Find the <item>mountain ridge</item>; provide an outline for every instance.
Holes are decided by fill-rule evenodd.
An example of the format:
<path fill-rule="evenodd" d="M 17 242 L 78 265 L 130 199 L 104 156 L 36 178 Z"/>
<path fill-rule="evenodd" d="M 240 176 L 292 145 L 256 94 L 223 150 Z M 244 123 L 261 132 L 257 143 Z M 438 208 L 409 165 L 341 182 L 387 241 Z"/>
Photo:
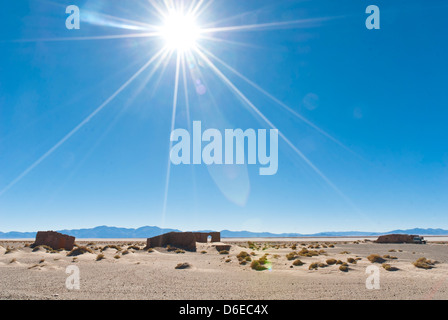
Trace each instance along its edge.
<path fill-rule="evenodd" d="M 356 236 L 377 236 L 385 234 L 416 234 L 424 236 L 443 236 L 448 235 L 448 230 L 429 228 L 414 228 L 404 230 L 400 229 L 384 232 L 345 231 L 334 231 L 322 232 L 311 234 L 289 233 L 277 233 L 263 232 L 239 231 L 221 230 L 221 237 L 226 238 L 239 237 L 243 238 L 270 237 L 333 237 Z M 156 226 L 145 226 L 137 228 L 125 228 L 106 226 L 99 226 L 92 228 L 55 230 L 58 232 L 73 236 L 77 238 L 100 238 L 147 238 L 174 231 L 179 232 L 182 230 L 167 228 L 160 228 Z M 0 232 L 0 239 L 35 238 L 36 232 L 23 232 L 12 231 L 8 232 Z M 200 230 L 196 232 L 211 232 L 211 230 Z"/>

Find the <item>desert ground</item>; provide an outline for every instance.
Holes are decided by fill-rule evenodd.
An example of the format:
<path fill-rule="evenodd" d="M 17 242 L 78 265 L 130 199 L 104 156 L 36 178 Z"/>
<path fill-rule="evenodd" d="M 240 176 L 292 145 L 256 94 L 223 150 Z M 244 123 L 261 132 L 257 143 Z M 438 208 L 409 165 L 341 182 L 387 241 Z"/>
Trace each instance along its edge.
<path fill-rule="evenodd" d="M 197 243 L 197 253 L 169 248 L 144 249 L 146 243 L 141 239 L 89 239 L 79 239 L 75 243 L 88 252 L 74 256 L 64 250 L 56 251 L 43 247 L 31 248 L 32 240 L 0 240 L 0 299 L 192 299 L 381 299 L 448 299 L 448 243 L 446 238 L 427 238 L 428 244 L 377 244 L 366 238 L 354 239 L 327 238 L 323 239 L 298 238 L 278 239 L 222 239 L 222 242 L 233 245 L 228 252 L 218 252 L 212 243 Z M 66 272 L 68 266 L 78 266 L 80 276 L 79 289 L 67 289 L 66 281 L 69 276 Z M 379 273 L 379 288 L 367 289 L 366 281 L 371 274 L 365 273 L 368 266 L 376 266 Z M 413 264 L 416 260 L 423 257 L 432 261 L 417 267 Z M 379 262 L 372 262 L 367 258 L 374 253 Z M 187 263 L 188 267 L 184 269 L 175 269 L 181 263 Z M 316 269 L 309 268 L 316 265 Z"/>

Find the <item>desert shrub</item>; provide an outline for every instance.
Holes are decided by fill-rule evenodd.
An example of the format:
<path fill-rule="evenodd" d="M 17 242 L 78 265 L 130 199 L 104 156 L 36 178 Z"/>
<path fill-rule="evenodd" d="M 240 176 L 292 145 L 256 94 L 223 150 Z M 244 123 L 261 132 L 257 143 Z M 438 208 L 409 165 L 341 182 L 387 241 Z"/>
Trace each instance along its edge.
<path fill-rule="evenodd" d="M 133 249 L 134 250 L 138 250 L 136 251 L 140 250 L 140 247 L 136 245 L 132 245 L 128 246 L 127 250 Z"/>
<path fill-rule="evenodd" d="M 292 264 L 295 266 L 301 266 L 305 263 L 300 260 L 301 259 L 296 259 Z"/>
<path fill-rule="evenodd" d="M 202 253 L 200 254 L 206 254 L 208 252 L 204 250 L 200 252 Z"/>
<path fill-rule="evenodd" d="M 356 264 L 358 262 L 353 258 L 347 258 L 347 262 L 348 262 L 352 264 Z"/>
<path fill-rule="evenodd" d="M 396 250 L 395 249 L 392 249 L 388 250 L 388 252 L 396 252 Z"/>
<path fill-rule="evenodd" d="M 349 268 L 348 265 L 340 265 L 339 268 L 340 271 L 344 272 L 348 272 Z"/>
<path fill-rule="evenodd" d="M 336 264 L 337 260 L 332 258 L 331 259 L 327 259 L 326 262 L 328 265 L 332 265 Z"/>
<path fill-rule="evenodd" d="M 292 250 L 296 250 L 297 246 L 296 244 L 293 244 L 291 247 Z"/>
<path fill-rule="evenodd" d="M 383 263 L 382 266 L 385 270 L 390 271 L 395 271 L 399 269 L 395 267 L 394 267 L 389 264 L 385 263 Z"/>
<path fill-rule="evenodd" d="M 120 259 L 122 257 L 118 254 L 117 254 L 113 257 L 116 259 Z"/>
<path fill-rule="evenodd" d="M 45 259 L 42 259 L 38 262 L 41 263 L 45 262 Z"/>
<path fill-rule="evenodd" d="M 9 263 L 13 263 L 17 261 L 16 258 L 12 258 L 14 259 L 11 259 Z"/>
<path fill-rule="evenodd" d="M 218 253 L 224 255 L 226 254 L 229 254 L 229 251 L 227 250 L 223 250 Z"/>
<path fill-rule="evenodd" d="M 185 251 L 181 249 L 177 249 L 175 252 L 175 253 L 180 254 L 186 253 L 185 252 Z"/>
<path fill-rule="evenodd" d="M 231 262 L 231 259 L 226 259 L 225 262 L 227 263 Z"/>
<path fill-rule="evenodd" d="M 67 255 L 68 256 L 77 256 L 86 253 L 94 253 L 93 250 L 87 247 L 83 246 L 79 247 L 77 247 L 70 251 Z"/>
<path fill-rule="evenodd" d="M 273 258 L 278 259 L 281 257 L 279 254 L 275 254 L 274 253 Z"/>
<path fill-rule="evenodd" d="M 339 260 L 337 260 L 336 263 L 338 265 L 342 265 L 343 263 L 343 261 Z"/>
<path fill-rule="evenodd" d="M 418 268 L 426 269 L 430 269 L 434 267 L 435 262 L 427 259 L 423 257 L 418 259 L 412 264 Z"/>
<path fill-rule="evenodd" d="M 104 254 L 98 254 L 96 258 L 96 261 L 99 261 L 105 259 L 105 258 Z"/>
<path fill-rule="evenodd" d="M 350 254 L 350 252 L 348 251 L 344 251 L 340 252 L 340 254 Z"/>
<path fill-rule="evenodd" d="M 251 252 L 250 255 L 255 256 L 256 256 L 256 253 L 255 252 Z"/>
<path fill-rule="evenodd" d="M 313 269 L 317 270 L 318 268 L 318 263 L 316 262 L 312 263 L 311 263 L 309 267 L 309 270 L 313 270 Z"/>
<path fill-rule="evenodd" d="M 189 263 L 185 262 L 184 263 L 180 263 L 175 266 L 175 269 L 186 269 L 191 267 L 191 265 Z"/>
<path fill-rule="evenodd" d="M 238 259 L 244 259 L 249 256 L 249 255 L 250 254 L 245 251 L 241 251 L 237 256 Z"/>
<path fill-rule="evenodd" d="M 255 261 L 252 261 L 251 266 L 252 269 L 258 271 L 262 271 L 268 269 L 257 260 L 253 260 Z"/>
<path fill-rule="evenodd" d="M 253 261 L 252 260 L 250 256 L 248 256 L 244 258 L 245 260 L 245 261 L 249 262 Z"/>
<path fill-rule="evenodd" d="M 328 246 L 329 248 L 333 248 L 336 247 L 332 244 L 329 244 Z"/>
<path fill-rule="evenodd" d="M 239 261 L 239 264 L 242 265 L 246 265 L 247 263 L 247 261 L 246 260 L 243 260 Z"/>
<path fill-rule="evenodd" d="M 150 253 L 154 252 L 154 249 L 152 248 L 148 248 L 145 250 L 149 253 Z"/>
<path fill-rule="evenodd" d="M 128 250 L 124 250 L 122 253 L 122 255 L 126 255 L 130 253 Z"/>
<path fill-rule="evenodd" d="M 372 254 L 367 257 L 367 259 L 372 263 L 383 263 L 385 261 L 382 257 L 377 254 Z"/>
<path fill-rule="evenodd" d="M 323 255 L 326 254 L 326 251 L 322 249 L 318 251 L 319 255 Z"/>

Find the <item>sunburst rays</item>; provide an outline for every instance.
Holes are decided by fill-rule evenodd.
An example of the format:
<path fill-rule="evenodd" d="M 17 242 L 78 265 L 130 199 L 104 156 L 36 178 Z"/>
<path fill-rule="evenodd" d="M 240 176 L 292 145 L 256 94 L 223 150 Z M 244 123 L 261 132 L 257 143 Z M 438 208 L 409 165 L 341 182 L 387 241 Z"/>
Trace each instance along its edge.
<path fill-rule="evenodd" d="M 246 106 L 270 127 L 278 129 L 233 82 L 226 77 L 213 60 L 253 87 L 272 101 L 286 110 L 318 132 L 345 149 L 350 150 L 344 145 L 325 131 L 285 104 L 214 54 L 207 50 L 207 43 L 219 41 L 220 45 L 231 44 L 237 44 L 239 42 L 217 38 L 213 35 L 240 32 L 260 32 L 268 30 L 279 30 L 289 28 L 301 28 L 312 27 L 326 22 L 336 17 L 323 17 L 298 20 L 260 23 L 245 25 L 213 26 L 213 23 L 208 23 L 206 27 L 200 29 L 198 43 L 187 50 L 178 50 L 166 47 L 163 41 L 159 41 L 160 49 L 129 79 L 87 117 L 74 128 L 0 191 L 0 196 L 20 181 L 46 159 L 90 121 L 138 77 L 148 69 L 153 63 L 153 67 L 148 73 L 143 83 L 148 83 L 158 69 L 161 73 L 155 84 L 156 89 L 169 61 L 175 54 L 176 63 L 171 111 L 172 113 L 170 126 L 172 131 L 175 126 L 179 92 L 179 86 L 182 85 L 185 98 L 186 114 L 190 125 L 190 110 L 193 106 L 189 102 L 188 80 L 196 81 L 194 76 L 185 63 L 193 59 L 198 59 L 205 63 L 205 67 L 210 69 L 223 84 L 236 96 L 243 101 Z M 130 25 L 143 32 L 136 33 L 109 35 L 96 35 L 84 37 L 72 37 L 16 40 L 18 42 L 40 42 L 103 40 L 142 39 L 160 39 L 163 35 L 162 26 L 145 23 L 98 13 L 97 17 L 102 19 L 91 19 L 90 23 L 99 24 L 116 28 L 131 29 Z M 192 1 L 188 4 L 184 1 L 164 1 L 148 0 L 148 12 L 152 12 L 162 21 L 174 12 L 188 15 L 195 19 L 202 18 L 207 10 L 212 10 L 213 1 Z M 326 183 L 347 201 L 349 200 L 324 173 L 316 167 L 288 137 L 279 130 L 279 134 L 282 139 L 295 153 L 305 163 Z M 163 201 L 163 220 L 167 212 L 169 185 L 171 172 L 171 166 L 168 153 L 168 159 Z M 113 21 L 114 23 L 108 25 L 108 21 Z M 251 45 L 242 43 L 240 45 Z"/>

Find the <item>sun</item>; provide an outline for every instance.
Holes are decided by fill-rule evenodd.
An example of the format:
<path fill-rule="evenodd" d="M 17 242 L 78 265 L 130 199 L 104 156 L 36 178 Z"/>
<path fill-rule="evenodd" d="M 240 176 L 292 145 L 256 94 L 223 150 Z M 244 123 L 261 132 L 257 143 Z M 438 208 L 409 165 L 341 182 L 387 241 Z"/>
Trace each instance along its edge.
<path fill-rule="evenodd" d="M 171 50 L 174 50 L 182 52 L 194 49 L 200 34 L 200 29 L 196 22 L 194 16 L 180 12 L 171 12 L 165 19 L 164 23 L 161 29 L 161 37 L 164 39 L 166 47 Z"/>

